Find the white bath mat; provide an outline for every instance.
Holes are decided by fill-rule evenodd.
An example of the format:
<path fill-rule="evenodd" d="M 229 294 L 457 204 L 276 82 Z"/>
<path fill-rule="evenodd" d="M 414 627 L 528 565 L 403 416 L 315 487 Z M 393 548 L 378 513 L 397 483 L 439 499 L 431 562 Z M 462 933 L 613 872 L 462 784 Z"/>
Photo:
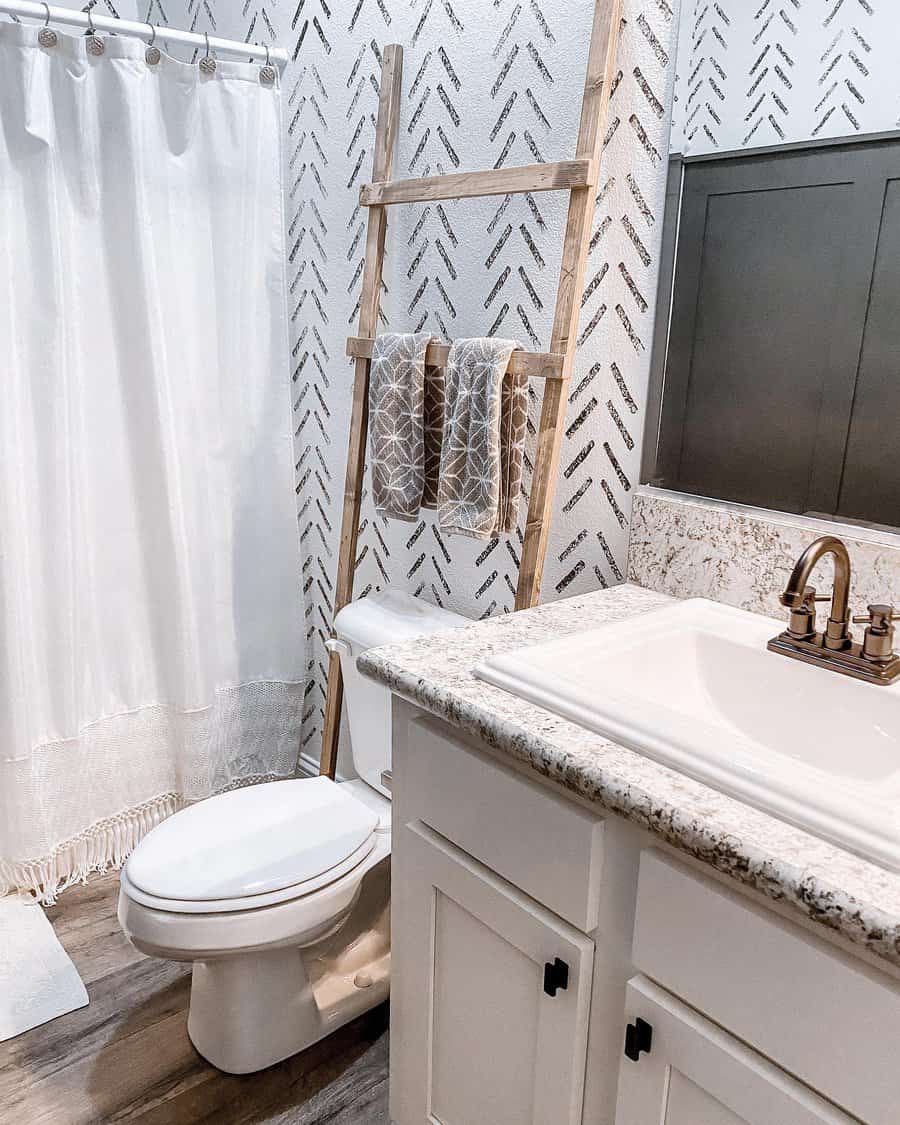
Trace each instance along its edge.
<path fill-rule="evenodd" d="M 41 907 L 11 895 L 0 897 L 0 1043 L 66 1013 L 87 1005 L 88 998 L 85 987 L 74 965 L 62 947 Z"/>

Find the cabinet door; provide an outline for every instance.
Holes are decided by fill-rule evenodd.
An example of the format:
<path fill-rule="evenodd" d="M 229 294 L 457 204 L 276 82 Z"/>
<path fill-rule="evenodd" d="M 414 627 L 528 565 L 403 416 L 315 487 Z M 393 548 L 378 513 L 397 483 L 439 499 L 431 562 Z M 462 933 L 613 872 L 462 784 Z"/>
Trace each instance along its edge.
<path fill-rule="evenodd" d="M 579 1125 L 581 1117 L 594 943 L 429 829 L 417 823 L 395 830 L 392 920 L 393 958 L 391 1056 L 391 1117 L 399 1125 Z"/>
<path fill-rule="evenodd" d="M 652 1028 L 649 1052 L 641 1053 L 636 1061 L 624 1056 L 620 1065 L 616 1125 L 836 1125 L 852 1125 L 855 1121 L 787 1074 L 645 978 L 637 976 L 627 987 L 626 1020 L 636 1026 L 639 1018 Z"/>

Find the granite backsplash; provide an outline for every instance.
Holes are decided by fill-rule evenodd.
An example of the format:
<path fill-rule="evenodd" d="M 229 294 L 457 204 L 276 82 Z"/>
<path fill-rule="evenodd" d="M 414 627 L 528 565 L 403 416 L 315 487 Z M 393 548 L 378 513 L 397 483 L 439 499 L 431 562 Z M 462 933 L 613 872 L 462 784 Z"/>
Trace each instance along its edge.
<path fill-rule="evenodd" d="M 900 607 L 900 534 L 699 498 L 643 486 L 634 497 L 627 579 L 646 588 L 680 598 L 701 597 L 778 618 L 786 616 L 777 599 L 799 554 L 819 535 L 835 534 L 845 541 L 852 560 L 851 611 L 861 615 L 870 602 L 888 602 Z M 826 559 L 813 574 L 813 583 L 822 594 L 831 591 L 831 561 Z"/>

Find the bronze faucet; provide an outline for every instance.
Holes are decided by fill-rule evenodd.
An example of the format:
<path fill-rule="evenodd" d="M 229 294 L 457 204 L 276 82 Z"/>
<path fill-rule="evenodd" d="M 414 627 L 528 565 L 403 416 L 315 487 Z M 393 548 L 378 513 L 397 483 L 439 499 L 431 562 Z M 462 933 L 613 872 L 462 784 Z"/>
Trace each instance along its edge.
<path fill-rule="evenodd" d="M 854 642 L 849 627 L 851 622 L 849 608 L 851 565 L 847 548 L 839 538 L 830 535 L 819 538 L 807 547 L 795 565 L 779 601 L 791 611 L 787 629 L 769 642 L 767 647 L 771 651 L 877 684 L 889 684 L 900 678 L 900 655 L 893 652 L 895 614 L 892 605 L 869 605 L 869 616 L 853 618 L 854 622 L 867 624 L 863 644 Z M 815 602 L 830 600 L 818 595 L 808 583 L 813 568 L 826 554 L 832 554 L 834 562 L 834 580 L 829 618 L 823 633 L 816 630 Z"/>
<path fill-rule="evenodd" d="M 849 648 L 852 643 L 849 631 L 849 597 L 851 573 L 851 565 L 848 551 L 844 543 L 834 536 L 823 536 L 808 546 L 795 565 L 785 590 L 780 597 L 781 604 L 795 611 L 816 600 L 815 593 L 807 584 L 813 568 L 823 556 L 830 553 L 834 559 L 834 582 L 831 600 L 831 612 L 823 635 L 825 648 L 836 651 Z M 812 632 L 815 633 L 815 618 L 812 610 Z"/>

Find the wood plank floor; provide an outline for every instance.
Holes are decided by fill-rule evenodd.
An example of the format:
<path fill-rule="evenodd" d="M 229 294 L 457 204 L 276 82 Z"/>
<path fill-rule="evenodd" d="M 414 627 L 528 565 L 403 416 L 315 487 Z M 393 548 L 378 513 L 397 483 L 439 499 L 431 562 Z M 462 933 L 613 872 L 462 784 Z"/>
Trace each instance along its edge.
<path fill-rule="evenodd" d="M 63 893 L 58 904 L 47 911 L 61 941 L 80 972 L 89 994 L 91 1004 L 0 1045 L 0 1124 L 5 1125 L 88 1125 L 125 1122 L 143 1125 L 319 1125 L 389 1125 L 387 1106 L 387 1004 L 373 1011 L 303 1053 L 254 1076 L 227 1076 L 207 1065 L 190 1044 L 186 1029 L 191 966 L 145 958 L 125 941 L 115 917 L 119 877 L 113 873 Z"/>

